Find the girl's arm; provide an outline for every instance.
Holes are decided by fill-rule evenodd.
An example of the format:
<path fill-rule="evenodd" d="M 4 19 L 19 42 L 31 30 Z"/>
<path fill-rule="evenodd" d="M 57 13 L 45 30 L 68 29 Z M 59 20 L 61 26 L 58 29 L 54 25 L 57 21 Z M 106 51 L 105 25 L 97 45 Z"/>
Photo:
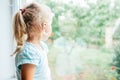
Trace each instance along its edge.
<path fill-rule="evenodd" d="M 35 80 L 33 79 L 34 77 L 35 68 L 36 66 L 32 64 L 23 64 L 21 67 L 21 80 Z"/>

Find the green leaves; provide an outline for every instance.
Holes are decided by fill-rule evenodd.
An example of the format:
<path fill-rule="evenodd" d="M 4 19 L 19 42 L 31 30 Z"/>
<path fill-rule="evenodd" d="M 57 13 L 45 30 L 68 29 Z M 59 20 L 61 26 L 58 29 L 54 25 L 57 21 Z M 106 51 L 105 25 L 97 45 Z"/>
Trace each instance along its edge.
<path fill-rule="evenodd" d="M 70 2 L 68 4 L 58 1 L 59 2 L 52 0 L 40 0 L 40 2 L 44 3 L 51 7 L 52 10 L 55 15 L 53 19 L 53 24 L 52 24 L 54 36 L 53 35 L 53 39 L 56 39 L 61 36 L 65 36 L 66 38 L 70 38 L 75 40 L 79 37 L 80 38 L 88 43 L 101 46 L 104 45 L 105 33 L 105 28 L 108 27 L 114 26 L 115 21 L 117 20 L 120 14 L 120 1 L 118 0 L 114 0 L 112 3 L 111 0 L 97 0 L 96 4 L 86 0 L 85 1 L 88 6 L 88 8 L 82 7 L 79 6 L 81 5 L 75 5 Z"/>

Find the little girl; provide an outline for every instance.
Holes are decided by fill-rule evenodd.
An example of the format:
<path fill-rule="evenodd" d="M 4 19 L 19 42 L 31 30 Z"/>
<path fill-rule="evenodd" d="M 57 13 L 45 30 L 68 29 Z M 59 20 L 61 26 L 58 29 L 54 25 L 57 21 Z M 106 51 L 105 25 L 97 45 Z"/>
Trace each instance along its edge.
<path fill-rule="evenodd" d="M 51 76 L 50 71 L 48 64 L 47 54 L 48 50 L 46 45 L 43 41 L 43 40 L 47 40 L 50 35 L 52 31 L 51 25 L 52 21 L 52 16 L 53 16 L 51 11 L 50 8 L 44 5 L 39 4 L 35 3 L 31 3 L 24 8 L 17 12 L 14 17 L 13 28 L 14 26 L 14 36 L 17 43 L 17 46 L 15 51 L 14 54 L 16 54 L 15 59 L 16 70 L 17 76 L 17 80 L 51 80 Z"/>

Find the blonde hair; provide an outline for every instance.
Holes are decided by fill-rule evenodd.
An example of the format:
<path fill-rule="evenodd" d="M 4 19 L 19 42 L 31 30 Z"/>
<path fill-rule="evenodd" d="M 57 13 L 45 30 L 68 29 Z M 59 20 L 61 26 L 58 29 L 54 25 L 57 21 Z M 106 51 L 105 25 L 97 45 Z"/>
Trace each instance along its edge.
<path fill-rule="evenodd" d="M 25 11 L 19 11 L 15 14 L 13 23 L 14 35 L 15 39 L 17 43 L 17 45 L 16 49 L 13 54 L 13 55 L 20 52 L 21 51 L 25 41 L 26 41 L 25 36 L 26 34 L 28 38 L 29 37 L 31 36 L 31 35 L 35 33 L 40 34 L 42 29 L 41 30 L 42 26 L 41 28 L 43 22 L 47 22 L 51 20 L 52 20 L 52 13 L 49 7 L 46 6 L 42 4 L 32 3 L 31 3 L 28 5 L 23 9 Z"/>

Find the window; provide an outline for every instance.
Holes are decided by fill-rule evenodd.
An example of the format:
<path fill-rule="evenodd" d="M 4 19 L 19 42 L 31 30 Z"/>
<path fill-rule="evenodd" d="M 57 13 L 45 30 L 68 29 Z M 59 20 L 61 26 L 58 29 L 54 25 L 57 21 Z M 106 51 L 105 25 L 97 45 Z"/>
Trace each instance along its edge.
<path fill-rule="evenodd" d="M 114 80 L 116 77 L 116 75 L 120 75 L 119 74 L 115 72 L 114 68 L 116 68 L 116 67 L 113 62 L 113 57 L 114 53 L 113 52 L 113 48 L 115 40 L 112 37 L 111 31 L 113 30 L 115 24 L 114 23 L 118 20 L 117 17 L 119 17 L 120 11 L 120 4 L 118 0 L 105 0 L 107 1 L 101 0 L 27 0 L 23 2 L 22 0 L 19 5 L 23 5 L 24 3 L 28 3 L 34 1 L 38 2 L 39 3 L 43 3 L 47 5 L 51 8 L 55 15 L 53 19 L 53 25 L 52 23 L 53 29 L 53 34 L 47 42 L 49 46 L 49 55 L 48 55 L 52 76 L 55 80 L 106 80 L 110 80 L 110 79 Z M 111 10 L 111 4 L 113 5 Z"/>

